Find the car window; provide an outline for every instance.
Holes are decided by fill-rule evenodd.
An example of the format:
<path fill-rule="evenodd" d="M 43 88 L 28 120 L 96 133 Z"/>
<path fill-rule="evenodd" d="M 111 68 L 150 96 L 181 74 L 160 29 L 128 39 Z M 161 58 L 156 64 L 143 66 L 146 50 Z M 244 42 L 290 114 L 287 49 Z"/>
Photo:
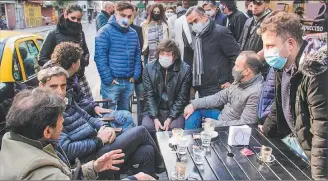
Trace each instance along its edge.
<path fill-rule="evenodd" d="M 43 41 L 44 40 L 38 39 L 37 38 L 37 42 L 40 48 L 42 47 Z"/>
<path fill-rule="evenodd" d="M 0 65 L 1 63 L 2 57 L 4 49 L 4 45 L 6 45 L 2 42 L 0 42 Z"/>
<path fill-rule="evenodd" d="M 13 69 L 13 76 L 16 82 L 17 81 L 21 81 L 23 80 L 22 75 L 21 69 L 17 55 L 17 53 L 15 49 L 13 56 L 13 67 L 12 65 Z"/>
<path fill-rule="evenodd" d="M 38 57 L 39 51 L 37 48 L 36 44 L 32 40 L 28 40 L 28 41 L 21 42 L 18 46 L 19 47 L 20 55 L 24 65 L 24 68 L 27 79 L 35 75 L 37 71 L 38 67 L 37 59 Z"/>

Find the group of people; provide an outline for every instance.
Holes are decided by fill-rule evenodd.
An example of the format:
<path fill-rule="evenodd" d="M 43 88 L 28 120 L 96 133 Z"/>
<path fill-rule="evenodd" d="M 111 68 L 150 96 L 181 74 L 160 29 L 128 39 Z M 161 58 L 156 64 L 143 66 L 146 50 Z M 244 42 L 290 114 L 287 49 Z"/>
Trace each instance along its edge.
<path fill-rule="evenodd" d="M 96 172 L 100 172 L 99 177 L 107 179 L 119 169 L 131 175 L 129 179 L 148 180 L 157 178 L 157 174 L 165 171 L 164 163 L 156 142 L 155 132 L 168 131 L 174 128 L 193 129 L 201 128 L 202 122 L 213 121 L 217 127 L 239 125 L 259 125 L 258 129 L 269 137 L 279 137 L 304 160 L 310 163 L 313 179 L 328 179 L 328 124 L 327 33 L 304 36 L 299 17 L 294 14 L 269 9 L 269 0 L 249 0 L 251 11 L 243 12 L 238 10 L 235 1 L 221 0 L 219 4 L 214 1 L 206 1 L 199 5 L 194 5 L 195 1 L 184 1 L 175 8 L 156 3 L 147 8 L 146 19 L 140 21 L 137 8 L 128 2 L 104 2 L 102 11 L 96 18 L 97 34 L 95 40 L 95 53 L 94 57 L 101 80 L 101 95 L 112 102 L 101 107 L 94 101 L 84 74 L 85 67 L 89 65 L 89 54 L 81 24 L 82 10 L 78 5 L 69 5 L 54 30 L 50 31 L 41 49 L 39 63 L 43 68 L 38 74 L 39 87 L 32 90 L 23 90 L 17 94 L 8 113 L 6 123 L 8 130 L 2 141 L 2 149 L 0 153 L 0 179 L 92 179 L 97 177 Z M 130 112 L 130 100 L 135 90 L 138 101 L 138 126 L 135 125 Z M 20 160 L 19 166 L 11 163 L 14 158 Z M 68 168 L 71 163 L 78 167 L 72 171 Z M 101 118 L 114 118 L 109 122 L 104 122 Z M 122 127 L 122 131 L 115 130 Z M 81 166 L 80 162 L 87 164 Z"/>

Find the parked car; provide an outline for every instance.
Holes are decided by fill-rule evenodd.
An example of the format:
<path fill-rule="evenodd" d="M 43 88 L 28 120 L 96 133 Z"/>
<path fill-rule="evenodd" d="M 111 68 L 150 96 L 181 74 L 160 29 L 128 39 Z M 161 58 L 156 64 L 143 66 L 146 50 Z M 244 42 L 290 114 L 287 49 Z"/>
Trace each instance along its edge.
<path fill-rule="evenodd" d="M 14 96 L 17 85 L 32 86 L 34 87 L 38 85 L 36 74 L 39 70 L 39 66 L 37 62 L 38 56 L 44 39 L 41 36 L 33 34 L 27 34 L 19 32 L 11 31 L 1 31 L 0 36 L 0 140 L 4 132 L 5 116 L 11 104 L 11 100 Z"/>

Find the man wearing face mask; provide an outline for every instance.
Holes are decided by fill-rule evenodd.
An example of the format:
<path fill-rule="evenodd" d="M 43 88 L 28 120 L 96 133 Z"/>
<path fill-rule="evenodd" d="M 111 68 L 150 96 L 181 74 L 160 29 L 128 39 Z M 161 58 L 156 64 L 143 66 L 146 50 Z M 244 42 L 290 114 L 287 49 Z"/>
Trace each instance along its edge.
<path fill-rule="evenodd" d="M 261 73 L 261 62 L 257 54 L 252 51 L 245 51 L 240 53 L 235 63 L 232 73 L 234 79 L 234 83 L 226 89 L 220 91 L 214 95 L 209 96 L 199 99 L 194 100 L 185 108 L 184 113 L 186 120 L 185 125 L 185 129 L 196 129 L 201 127 L 201 121 L 203 117 L 207 121 L 214 121 L 216 127 L 237 125 L 252 124 L 257 123 L 257 107 L 260 93 L 262 88 L 263 80 Z M 221 113 L 216 107 L 224 107 Z"/>
<path fill-rule="evenodd" d="M 247 20 L 245 24 L 241 35 L 238 43 L 241 47 L 242 50 L 251 50 L 257 52 L 261 51 L 263 48 L 263 43 L 260 35 L 257 34 L 256 31 L 260 26 L 260 25 L 266 16 L 267 17 L 272 11 L 268 8 L 270 0 L 252 0 L 253 6 L 253 17 L 248 19 Z M 268 64 L 264 61 L 263 62 L 262 76 L 266 77 L 269 68 Z"/>
<path fill-rule="evenodd" d="M 259 126 L 260 130 L 269 136 L 279 136 L 289 146 L 305 160 L 310 162 L 311 168 L 312 178 L 321 180 L 328 179 L 328 115 L 328 81 L 327 32 L 302 38 L 303 33 L 302 26 L 298 17 L 294 14 L 281 11 L 274 11 L 262 22 L 258 32 L 262 37 L 264 48 L 264 57 L 268 64 L 276 69 L 275 74 L 275 99 L 271 108 L 271 112 L 265 121 L 263 126 Z M 279 79 L 279 72 L 282 72 L 282 77 Z"/>
<path fill-rule="evenodd" d="M 107 24 L 108 20 L 109 19 L 111 15 L 113 15 L 115 11 L 115 7 L 114 3 L 113 3 L 109 1 L 105 1 L 105 3 L 104 1 L 102 5 L 103 7 L 103 8 L 99 14 L 97 15 L 96 20 L 96 29 L 98 33 L 98 30 L 106 24 Z"/>
<path fill-rule="evenodd" d="M 95 54 L 94 59 L 96 63 L 99 74 L 101 78 L 101 91 L 103 98 L 110 99 L 116 104 L 110 107 L 106 105 L 106 108 L 122 110 L 130 110 L 129 102 L 134 91 L 134 84 L 136 80 L 138 80 L 141 75 L 141 56 L 140 45 L 137 32 L 129 26 L 129 22 L 133 17 L 134 9 L 133 5 L 127 2 L 118 2 L 116 5 L 116 10 L 115 15 L 111 17 L 106 25 L 98 31 L 95 40 Z"/>
<path fill-rule="evenodd" d="M 222 26 L 225 26 L 226 24 L 227 18 L 220 10 L 217 6 L 215 0 L 211 0 L 213 1 L 206 1 L 202 6 L 206 12 L 207 15 L 215 20 L 216 24 L 218 24 Z"/>
<path fill-rule="evenodd" d="M 228 28 L 217 24 L 207 16 L 203 8 L 198 6 L 194 6 L 189 8 L 186 14 L 187 23 L 192 24 L 192 29 L 195 35 L 195 38 L 191 45 L 193 49 L 193 59 L 191 64 L 193 69 L 193 82 L 192 86 L 198 91 L 200 97 L 212 95 L 218 92 L 222 89 L 227 88 L 233 80 L 231 73 L 233 67 L 236 59 L 240 52 L 240 48 Z"/>
<path fill-rule="evenodd" d="M 189 92 L 191 85 L 191 68 L 185 63 L 181 59 L 180 53 L 176 44 L 173 40 L 162 40 L 158 47 L 158 50 L 156 55 L 158 59 L 155 61 L 150 63 L 145 67 L 143 75 L 143 82 L 145 89 L 145 94 L 147 113 L 142 122 L 142 125 L 146 127 L 153 137 L 155 137 L 155 133 L 161 129 L 167 131 L 173 128 L 184 128 L 183 108 L 189 103 Z"/>

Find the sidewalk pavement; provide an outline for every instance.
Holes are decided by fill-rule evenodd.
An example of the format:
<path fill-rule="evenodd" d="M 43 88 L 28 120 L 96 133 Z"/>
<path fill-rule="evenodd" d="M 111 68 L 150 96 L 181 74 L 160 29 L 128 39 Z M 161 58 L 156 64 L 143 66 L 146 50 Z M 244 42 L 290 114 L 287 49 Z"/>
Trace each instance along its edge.
<path fill-rule="evenodd" d="M 17 31 L 27 33 L 39 33 L 43 32 L 48 31 L 55 28 L 56 27 L 56 23 L 55 25 L 45 25 L 37 27 L 29 28 L 15 30 Z M 82 21 L 82 24 L 84 24 L 88 23 L 88 21 Z"/>

